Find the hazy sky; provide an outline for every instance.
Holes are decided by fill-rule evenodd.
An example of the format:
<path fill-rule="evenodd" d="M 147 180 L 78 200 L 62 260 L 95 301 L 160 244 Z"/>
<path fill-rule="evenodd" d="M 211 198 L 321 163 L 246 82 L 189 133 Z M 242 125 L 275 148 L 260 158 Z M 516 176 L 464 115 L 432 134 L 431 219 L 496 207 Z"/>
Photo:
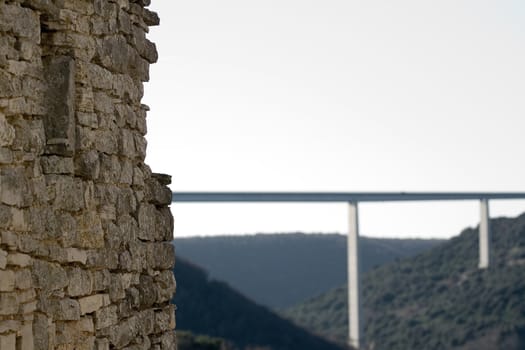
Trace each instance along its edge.
<path fill-rule="evenodd" d="M 522 0 L 474 1 L 403 1 L 220 0 L 156 1 L 151 6 L 161 17 L 161 26 L 152 29 L 149 38 L 156 43 L 161 58 L 151 69 L 151 82 L 147 84 L 144 102 L 152 107 L 148 117 L 148 162 L 154 171 L 172 174 L 174 191 L 525 191 L 525 117 L 525 6 Z M 174 204 L 175 235 L 270 232 L 275 231 L 346 231 L 346 205 Z M 381 236 L 452 236 L 466 225 L 477 225 L 479 208 L 476 202 L 448 203 L 365 204 L 361 206 L 361 234 Z M 514 215 L 525 211 L 525 202 L 491 202 L 492 215 Z"/>

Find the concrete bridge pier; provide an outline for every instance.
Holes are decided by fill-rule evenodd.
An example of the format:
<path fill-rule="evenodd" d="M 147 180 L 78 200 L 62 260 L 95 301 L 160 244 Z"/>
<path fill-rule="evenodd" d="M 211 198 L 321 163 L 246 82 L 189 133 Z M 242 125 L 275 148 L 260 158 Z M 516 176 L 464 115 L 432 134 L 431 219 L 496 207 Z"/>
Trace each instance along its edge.
<path fill-rule="evenodd" d="M 349 202 L 349 221 L 347 245 L 347 254 L 348 292 L 348 306 L 349 328 L 349 345 L 359 350 L 362 336 L 361 315 L 361 305 L 360 301 L 361 295 L 361 291 L 359 269 L 360 265 L 359 238 L 358 203 L 357 200 L 356 202 Z"/>
<path fill-rule="evenodd" d="M 488 268 L 490 264 L 490 243 L 491 239 L 490 226 L 489 203 L 488 199 L 485 198 L 480 200 L 480 213 L 479 236 L 479 268 L 482 269 Z"/>

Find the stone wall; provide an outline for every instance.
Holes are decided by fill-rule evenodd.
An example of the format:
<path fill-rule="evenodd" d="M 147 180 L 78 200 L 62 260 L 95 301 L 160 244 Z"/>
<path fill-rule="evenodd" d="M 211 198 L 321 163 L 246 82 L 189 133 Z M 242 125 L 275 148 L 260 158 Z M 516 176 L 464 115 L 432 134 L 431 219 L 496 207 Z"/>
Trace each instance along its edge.
<path fill-rule="evenodd" d="M 148 80 L 149 64 L 157 60 L 156 46 L 146 39 L 148 27 L 159 23 L 158 15 L 146 9 L 148 0 L 0 0 L 0 350 L 37 350 L 176 349 L 174 308 L 169 302 L 176 287 L 172 271 L 174 252 L 171 244 L 173 220 L 168 207 L 170 203 L 169 176 L 152 173 L 144 161 L 146 149 L 146 106 L 141 104 L 144 82 Z"/>

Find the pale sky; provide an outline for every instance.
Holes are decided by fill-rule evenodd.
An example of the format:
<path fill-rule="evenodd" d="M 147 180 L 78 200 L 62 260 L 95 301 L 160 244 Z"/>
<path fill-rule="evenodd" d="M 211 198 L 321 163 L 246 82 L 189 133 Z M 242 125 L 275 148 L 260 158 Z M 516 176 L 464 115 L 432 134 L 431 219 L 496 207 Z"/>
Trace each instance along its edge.
<path fill-rule="evenodd" d="M 144 102 L 152 108 L 148 115 L 148 164 L 156 171 L 173 175 L 172 189 L 179 191 L 525 191 L 525 137 L 525 6 L 522 0 L 359 1 L 265 0 L 202 0 L 180 1 L 155 0 L 151 6 L 161 17 L 161 26 L 152 29 L 148 38 L 156 43 L 161 59 L 151 67 L 151 82 L 147 83 Z M 346 205 L 289 204 L 177 204 L 172 207 L 175 219 L 175 236 L 299 231 L 314 232 L 346 232 Z M 360 207 L 361 234 L 374 236 L 449 237 L 458 234 L 463 227 L 477 225 L 479 210 L 477 202 L 364 204 Z M 491 215 L 516 215 L 525 211 L 525 201 L 491 202 Z"/>

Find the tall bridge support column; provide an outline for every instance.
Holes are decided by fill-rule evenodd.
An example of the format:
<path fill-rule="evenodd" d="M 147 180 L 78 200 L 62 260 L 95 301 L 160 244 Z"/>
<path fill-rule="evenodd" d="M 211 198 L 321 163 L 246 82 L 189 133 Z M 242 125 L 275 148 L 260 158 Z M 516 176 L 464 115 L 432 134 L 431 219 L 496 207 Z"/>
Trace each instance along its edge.
<path fill-rule="evenodd" d="M 490 240 L 491 242 L 489 207 L 489 203 L 488 199 L 481 199 L 480 204 L 480 214 L 479 237 L 479 268 L 481 269 L 488 268 L 490 264 Z"/>
<path fill-rule="evenodd" d="M 348 281 L 348 301 L 349 345 L 357 349 L 359 349 L 362 337 L 361 316 L 361 309 L 360 300 L 361 296 L 359 256 L 359 232 L 358 209 L 358 202 L 349 202 L 349 223 L 347 245 L 348 243 L 347 251 L 348 267 L 347 265 Z"/>

